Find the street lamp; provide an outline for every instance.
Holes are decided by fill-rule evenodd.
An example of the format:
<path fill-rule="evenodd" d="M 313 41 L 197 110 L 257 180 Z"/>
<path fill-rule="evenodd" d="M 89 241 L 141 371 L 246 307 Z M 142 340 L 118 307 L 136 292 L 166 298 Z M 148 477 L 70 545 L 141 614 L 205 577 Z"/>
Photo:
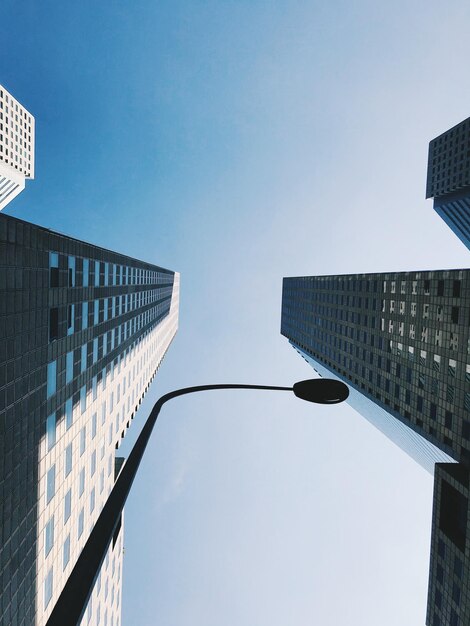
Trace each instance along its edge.
<path fill-rule="evenodd" d="M 145 423 L 139 436 L 125 463 L 78 559 L 60 595 L 48 620 L 46 626 L 77 626 L 81 620 L 97 577 L 116 529 L 120 521 L 121 514 L 154 426 L 163 404 L 176 397 L 202 391 L 226 389 L 252 389 L 286 391 L 293 391 L 296 396 L 307 401 L 322 404 L 336 404 L 346 400 L 349 394 L 348 386 L 338 380 L 318 378 L 298 382 L 291 387 L 233 384 L 207 385 L 183 388 L 164 395 L 157 401 Z"/>

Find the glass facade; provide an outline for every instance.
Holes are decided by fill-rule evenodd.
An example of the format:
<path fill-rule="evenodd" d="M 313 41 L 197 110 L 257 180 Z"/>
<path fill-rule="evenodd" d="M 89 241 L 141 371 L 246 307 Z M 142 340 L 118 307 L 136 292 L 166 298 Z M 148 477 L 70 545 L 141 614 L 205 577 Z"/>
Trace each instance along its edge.
<path fill-rule="evenodd" d="M 354 389 L 415 432 L 447 455 L 439 460 L 470 461 L 470 441 L 467 437 L 470 415 L 468 399 L 470 376 L 470 270 L 443 270 L 443 271 L 286 278 L 283 285 L 281 333 L 311 358 L 340 376 Z"/>
<path fill-rule="evenodd" d="M 470 469 L 462 464 L 437 464 L 435 472 L 432 533 L 431 538 L 431 555 L 427 615 L 426 623 L 432 626 L 465 626 L 470 624 L 470 567 L 469 563 L 470 541 Z"/>
<path fill-rule="evenodd" d="M 177 330 L 179 278 L 174 272 L 106 250 L 2 214 L 0 216 L 0 436 L 3 448 L 0 478 L 1 499 L 0 520 L 0 623 L 22 626 L 43 626 L 114 483 L 115 454 Z M 111 610 L 108 599 L 95 589 L 91 600 L 119 626 L 122 559 L 122 527 L 115 546 L 111 548 L 101 575 L 116 599 Z M 96 610 L 92 613 L 91 626 L 96 625 Z M 110 409 L 109 395 L 114 394 L 114 407 Z"/>
<path fill-rule="evenodd" d="M 439 215 L 466 246 L 470 250 L 470 118 L 467 119 L 432 140 L 429 145 L 428 166 L 426 190 L 426 198 L 434 197 L 434 208 Z"/>
<path fill-rule="evenodd" d="M 283 284 L 281 332 L 305 360 L 321 375 L 341 379 L 351 388 L 348 403 L 427 469 L 435 474 L 432 541 L 427 616 L 428 626 L 468 626 L 470 622 L 470 512 L 469 508 L 470 436 L 470 269 L 433 271 L 285 278 Z"/>
<path fill-rule="evenodd" d="M 292 342 L 293 346 L 299 353 L 312 367 L 319 375 L 325 378 L 332 378 L 340 380 L 349 385 L 350 393 L 346 402 L 351 406 L 430 473 L 433 474 L 435 463 L 441 462 L 452 461 L 452 458 L 417 433 L 408 428 L 404 423 L 398 420 L 381 406 L 350 385 L 350 381 L 343 376 L 338 375 L 334 370 L 329 369 L 313 359 Z"/>

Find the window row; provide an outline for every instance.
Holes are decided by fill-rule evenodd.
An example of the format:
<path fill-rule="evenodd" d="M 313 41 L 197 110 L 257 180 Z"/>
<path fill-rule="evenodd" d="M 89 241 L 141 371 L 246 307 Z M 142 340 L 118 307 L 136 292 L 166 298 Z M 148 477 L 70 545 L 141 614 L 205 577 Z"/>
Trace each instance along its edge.
<path fill-rule="evenodd" d="M 90 480 L 94 480 L 97 484 L 90 490 L 90 501 L 89 512 L 92 513 L 95 507 L 95 502 L 96 488 L 99 486 L 99 492 L 103 494 L 105 483 L 105 474 L 104 469 L 101 470 L 99 478 L 99 485 L 97 479 L 93 479 L 97 469 L 97 451 L 95 448 L 89 458 L 89 472 Z M 56 493 L 56 485 L 57 463 L 55 463 L 47 470 L 46 477 L 46 504 L 50 504 Z M 54 543 L 54 514 L 45 525 L 45 552 L 47 556 Z M 70 488 L 64 496 L 64 509 L 63 525 L 65 526 L 71 516 L 72 508 L 72 488 Z M 68 445 L 64 452 L 65 461 L 64 465 L 66 478 L 72 470 L 73 457 L 72 452 L 72 444 Z M 82 497 L 85 491 L 86 479 L 86 471 L 83 465 L 78 474 L 78 499 Z M 114 455 L 113 453 L 108 457 L 107 477 L 111 476 L 113 469 L 113 463 Z M 105 437 L 102 438 L 100 452 L 100 459 L 103 460 L 106 452 L 106 442 Z M 111 424 L 109 441 L 107 445 L 112 444 L 113 424 Z"/>
<path fill-rule="evenodd" d="M 67 353 L 65 361 L 65 384 L 69 383 L 77 376 L 96 363 L 108 353 L 126 341 L 133 335 L 138 332 L 145 326 L 157 318 L 160 313 L 157 306 L 156 308 L 140 315 L 95 338 L 74 352 L 81 357 L 75 361 L 73 352 Z M 55 360 L 48 363 L 47 368 L 46 398 L 52 397 L 57 392 L 57 361 Z"/>
<path fill-rule="evenodd" d="M 84 287 L 93 286 L 141 285 L 152 284 L 160 284 L 171 280 L 172 274 L 122 265 L 85 258 L 72 256 L 67 256 L 65 264 L 68 274 L 68 287 L 80 286 Z M 60 253 L 50 251 L 49 259 L 50 287 L 59 287 L 59 281 Z"/>
<path fill-rule="evenodd" d="M 67 335 L 69 336 L 78 330 L 82 330 L 139 309 L 160 299 L 171 294 L 171 288 L 167 289 L 156 289 L 133 294 L 124 294 L 112 297 L 87 301 L 77 304 L 71 304 L 67 305 Z M 60 338 L 59 327 L 60 316 L 59 315 L 59 307 L 51 307 L 49 313 L 49 340 L 53 341 Z"/>

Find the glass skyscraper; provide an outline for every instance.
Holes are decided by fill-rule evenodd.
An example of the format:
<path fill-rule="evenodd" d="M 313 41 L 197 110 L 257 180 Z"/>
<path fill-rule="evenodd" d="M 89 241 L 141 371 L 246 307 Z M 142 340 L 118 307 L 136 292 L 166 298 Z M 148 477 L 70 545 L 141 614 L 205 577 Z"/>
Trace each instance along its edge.
<path fill-rule="evenodd" d="M 0 218 L 0 624 L 43 626 L 114 484 L 123 461 L 116 452 L 178 328 L 179 275 L 175 272 L 97 247 L 2 214 Z M 122 540 L 123 523 L 117 529 L 81 623 L 121 625 Z"/>
<path fill-rule="evenodd" d="M 426 198 L 434 197 L 434 209 L 466 246 L 470 249 L 470 117 L 463 121 L 431 141 L 429 147 Z"/>
<path fill-rule="evenodd" d="M 320 375 L 336 377 L 347 383 L 351 390 L 348 402 L 370 421 L 433 473 L 436 462 L 432 550 L 427 624 L 434 625 L 469 625 L 470 533 L 468 507 L 468 469 L 470 465 L 470 270 L 431 271 L 285 278 L 283 284 L 281 332 Z"/>

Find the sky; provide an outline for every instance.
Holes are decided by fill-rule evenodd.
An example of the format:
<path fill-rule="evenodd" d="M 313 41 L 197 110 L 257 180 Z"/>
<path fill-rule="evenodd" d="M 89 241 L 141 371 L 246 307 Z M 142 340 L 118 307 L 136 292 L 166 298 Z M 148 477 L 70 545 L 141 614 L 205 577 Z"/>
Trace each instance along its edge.
<path fill-rule="evenodd" d="M 128 452 L 154 400 L 167 391 L 184 386 L 225 382 L 286 385 L 314 374 L 279 333 L 282 276 L 468 267 L 468 252 L 424 199 L 428 141 L 470 115 L 469 37 L 470 4 L 463 0 L 332 1 L 302 0 L 120 0 L 68 2 L 3 0 L 0 30 L 0 81 L 36 118 L 36 179 L 3 212 L 181 273 L 180 329 L 120 451 Z M 287 625 L 414 626 L 425 623 L 433 478 L 348 406 L 316 407 L 283 392 L 220 391 L 177 399 L 163 409 L 126 507 L 123 606 L 123 626 L 241 626 Z"/>

